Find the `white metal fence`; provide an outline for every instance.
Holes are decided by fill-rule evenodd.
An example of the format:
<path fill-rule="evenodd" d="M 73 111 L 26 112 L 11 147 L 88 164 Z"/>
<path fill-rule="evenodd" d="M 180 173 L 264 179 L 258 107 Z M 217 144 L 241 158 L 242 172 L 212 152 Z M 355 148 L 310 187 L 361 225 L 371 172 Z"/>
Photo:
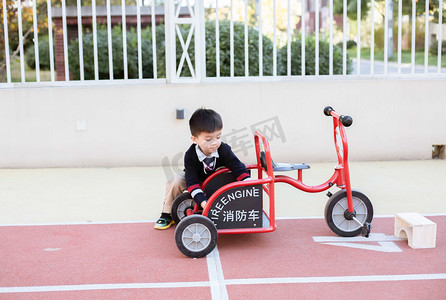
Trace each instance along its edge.
<path fill-rule="evenodd" d="M 315 78 L 396 77 L 445 77 L 446 59 L 442 52 L 446 51 L 443 20 L 444 0 L 358 0 L 353 2 L 345 0 L 194 0 L 163 1 L 155 0 L 83 0 L 27 0 L 23 1 L 1 0 L 2 30 L 0 40 L 0 88 L 65 85 L 200 82 L 237 79 L 298 80 L 307 77 Z"/>

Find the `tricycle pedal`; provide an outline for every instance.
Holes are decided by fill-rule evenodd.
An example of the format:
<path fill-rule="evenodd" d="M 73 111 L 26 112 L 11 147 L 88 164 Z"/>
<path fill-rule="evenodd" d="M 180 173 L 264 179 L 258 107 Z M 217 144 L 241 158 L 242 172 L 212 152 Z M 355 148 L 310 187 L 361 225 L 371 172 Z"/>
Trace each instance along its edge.
<path fill-rule="evenodd" d="M 361 235 L 362 236 L 368 238 L 371 231 L 371 229 L 372 227 L 370 223 L 366 222 L 365 222 L 362 228 Z"/>

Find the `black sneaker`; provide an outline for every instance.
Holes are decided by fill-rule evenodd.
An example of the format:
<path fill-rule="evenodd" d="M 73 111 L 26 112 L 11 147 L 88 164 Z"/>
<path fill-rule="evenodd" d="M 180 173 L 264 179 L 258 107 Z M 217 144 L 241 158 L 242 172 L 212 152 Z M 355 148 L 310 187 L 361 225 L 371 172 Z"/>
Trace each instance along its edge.
<path fill-rule="evenodd" d="M 161 230 L 168 229 L 171 225 L 175 223 L 172 218 L 170 214 L 164 213 L 162 213 L 160 218 L 159 218 L 154 226 L 155 229 L 159 229 Z"/>

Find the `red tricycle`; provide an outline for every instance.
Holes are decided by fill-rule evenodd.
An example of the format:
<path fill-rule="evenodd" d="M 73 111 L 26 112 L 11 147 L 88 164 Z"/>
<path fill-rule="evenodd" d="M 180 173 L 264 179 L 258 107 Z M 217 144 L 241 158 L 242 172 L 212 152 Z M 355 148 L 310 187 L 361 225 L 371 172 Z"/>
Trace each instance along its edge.
<path fill-rule="evenodd" d="M 202 212 L 194 202 L 190 194 L 186 191 L 174 200 L 172 208 L 172 216 L 177 225 L 175 232 L 175 239 L 178 249 L 184 254 L 192 258 L 199 258 L 207 255 L 215 248 L 219 234 L 259 233 L 270 232 L 276 230 L 275 213 L 275 184 L 280 182 L 287 183 L 302 191 L 313 193 L 325 191 L 335 185 L 341 189 L 334 194 L 328 193 L 329 198 L 325 208 L 325 219 L 330 229 L 338 235 L 345 237 L 352 237 L 360 234 L 368 238 L 370 232 L 373 215 L 373 207 L 368 197 L 358 191 L 351 189 L 348 161 L 348 146 L 345 129 L 352 124 L 352 117 L 338 114 L 332 107 L 328 106 L 324 108 L 324 114 L 333 118 L 334 140 L 338 161 L 333 174 L 326 182 L 316 186 L 308 186 L 303 183 L 303 169 L 310 169 L 308 164 L 294 164 L 274 163 L 272 159 L 268 140 L 259 132 L 255 133 L 255 146 L 257 163 L 246 166 L 248 170 L 257 170 L 257 179 L 242 181 L 236 181 L 229 169 L 223 168 L 216 171 L 202 183 L 202 189 L 209 198 L 205 208 Z M 297 179 L 283 175 L 275 175 L 274 172 L 292 171 L 297 169 Z M 263 208 L 263 197 L 268 197 L 269 201 L 265 201 L 267 208 Z"/>

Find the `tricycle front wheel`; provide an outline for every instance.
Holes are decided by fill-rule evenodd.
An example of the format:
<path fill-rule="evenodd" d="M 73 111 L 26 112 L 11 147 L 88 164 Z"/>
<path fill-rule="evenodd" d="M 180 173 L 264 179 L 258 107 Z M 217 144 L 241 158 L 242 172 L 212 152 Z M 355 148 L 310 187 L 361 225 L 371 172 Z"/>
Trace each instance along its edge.
<path fill-rule="evenodd" d="M 215 247 L 217 243 L 218 235 L 216 227 L 210 219 L 201 215 L 192 215 L 183 219 L 177 226 L 175 232 L 175 239 L 177 247 L 183 254 L 192 258 L 198 258 L 203 257 L 210 253 Z"/>
<path fill-rule="evenodd" d="M 325 209 L 325 219 L 330 229 L 339 236 L 348 237 L 352 237 L 361 234 L 363 227 L 354 220 L 350 218 L 349 219 L 347 194 L 345 190 L 341 190 L 331 196 L 327 202 Z M 365 195 L 358 191 L 352 190 L 352 199 L 355 218 L 361 223 L 371 223 L 373 216 L 373 207 L 371 201 Z"/>

